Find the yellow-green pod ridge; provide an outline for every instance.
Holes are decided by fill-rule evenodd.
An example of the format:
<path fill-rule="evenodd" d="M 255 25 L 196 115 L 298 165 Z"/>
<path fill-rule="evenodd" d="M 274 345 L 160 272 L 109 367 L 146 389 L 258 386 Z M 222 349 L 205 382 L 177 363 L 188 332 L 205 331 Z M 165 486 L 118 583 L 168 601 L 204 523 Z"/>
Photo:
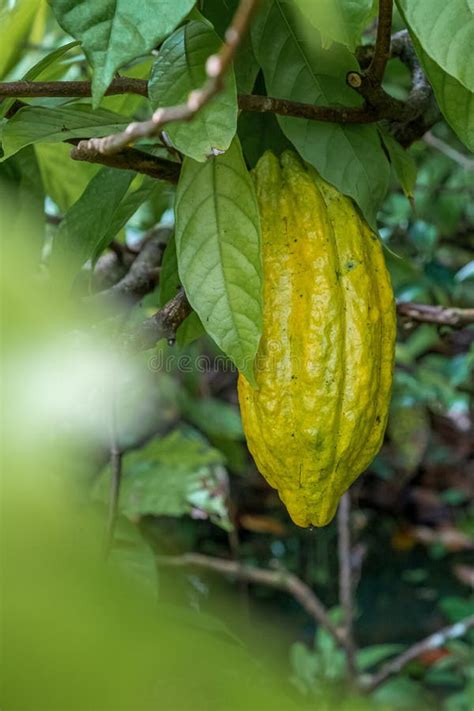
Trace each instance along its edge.
<path fill-rule="evenodd" d="M 255 387 L 240 373 L 238 388 L 243 425 L 249 448 L 259 470 L 279 494 L 294 522 L 301 526 L 324 526 L 333 518 L 340 498 L 352 483 L 368 466 L 381 446 L 389 409 L 396 333 L 394 298 L 379 239 L 370 229 L 350 200 L 326 182 L 292 152 L 286 152 L 279 158 L 267 151 L 253 170 L 261 218 L 264 277 L 264 317 L 263 332 L 255 364 Z"/>

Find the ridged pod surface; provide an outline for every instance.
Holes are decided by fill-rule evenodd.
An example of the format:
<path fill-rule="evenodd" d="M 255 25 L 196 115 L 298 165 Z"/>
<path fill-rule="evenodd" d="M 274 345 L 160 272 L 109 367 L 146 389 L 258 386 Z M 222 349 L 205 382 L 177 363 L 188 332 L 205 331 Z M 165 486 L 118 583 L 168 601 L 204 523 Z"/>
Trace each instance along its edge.
<path fill-rule="evenodd" d="M 382 444 L 390 400 L 396 331 L 394 299 L 379 240 L 360 216 L 350 200 L 322 179 L 313 168 L 302 163 L 296 154 L 287 151 L 279 159 L 268 151 L 263 155 L 254 171 L 262 227 L 264 278 L 264 328 L 255 364 L 255 388 L 240 374 L 238 389 L 243 424 L 249 448 L 259 469 L 271 486 L 277 489 L 294 522 L 301 526 L 324 526 L 333 518 L 340 497 L 372 460 Z"/>

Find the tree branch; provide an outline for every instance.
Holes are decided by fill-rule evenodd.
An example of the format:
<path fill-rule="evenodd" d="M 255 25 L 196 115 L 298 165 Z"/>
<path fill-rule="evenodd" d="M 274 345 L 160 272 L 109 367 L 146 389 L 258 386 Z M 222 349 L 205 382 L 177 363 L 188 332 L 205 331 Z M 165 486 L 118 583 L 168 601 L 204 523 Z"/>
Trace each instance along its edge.
<path fill-rule="evenodd" d="M 411 302 L 399 302 L 397 305 L 397 311 L 398 315 L 407 319 L 414 321 L 443 325 L 447 325 L 455 327 L 460 327 L 474 323 L 474 308 L 468 308 L 464 309 L 456 307 L 446 307 L 435 305 L 418 304 Z"/>
<path fill-rule="evenodd" d="M 225 40 L 219 53 L 208 58 L 206 64 L 207 80 L 201 88 L 190 93 L 185 103 L 174 106 L 158 108 L 150 120 L 132 123 L 122 132 L 101 138 L 93 138 L 81 144 L 102 154 L 113 154 L 120 151 L 131 143 L 141 138 L 150 137 L 159 133 L 166 124 L 178 121 L 189 121 L 215 96 L 223 89 L 225 75 L 248 28 L 258 0 L 240 0 L 230 26 L 226 31 Z"/>
<path fill-rule="evenodd" d="M 346 637 L 331 620 L 325 607 L 309 586 L 296 576 L 286 571 L 263 569 L 245 565 L 238 562 L 199 554 L 185 554 L 180 556 L 158 556 L 157 561 L 159 565 L 178 567 L 197 567 L 236 577 L 247 582 L 266 586 L 286 592 L 299 602 L 312 619 L 326 629 L 342 648 L 346 648 Z"/>
<path fill-rule="evenodd" d="M 106 289 L 86 298 L 85 302 L 100 308 L 113 308 L 115 313 L 120 309 L 129 309 L 143 297 L 154 289 L 158 280 L 158 270 L 161 263 L 167 239 L 172 231 L 168 228 L 160 228 L 153 231 L 153 235 L 145 240 L 140 251 L 132 263 L 127 273 L 116 283 Z"/>
<path fill-rule="evenodd" d="M 22 81 L 6 82 L 0 83 L 0 99 L 15 97 L 29 98 L 38 97 L 61 97 L 65 98 L 84 97 L 91 97 L 91 81 Z M 146 80 L 136 79 L 132 78 L 120 77 L 113 80 L 105 92 L 106 95 L 113 95 L 129 93 L 137 94 L 148 97 L 148 84 Z"/>
<path fill-rule="evenodd" d="M 384 683 L 392 676 L 400 672 L 404 666 L 425 652 L 441 647 L 448 641 L 465 635 L 470 629 L 474 628 L 474 614 L 429 636 L 423 640 L 413 645 L 399 655 L 394 659 L 388 662 L 363 685 L 364 690 L 369 693 L 372 692 Z"/>
<path fill-rule="evenodd" d="M 340 603 L 344 616 L 344 632 L 346 640 L 345 648 L 349 673 L 352 679 L 356 679 L 357 671 L 355 657 L 355 644 L 353 634 L 353 616 L 352 559 L 350 528 L 350 511 L 351 505 L 349 492 L 346 492 L 340 500 L 337 517 L 338 531 L 339 584 L 339 595 Z"/>
<path fill-rule="evenodd" d="M 124 148 L 120 152 L 113 155 L 105 155 L 89 145 L 87 141 L 81 141 L 77 146 L 73 148 L 70 155 L 73 160 L 95 163 L 119 169 L 132 170 L 149 176 L 156 179 L 167 181 L 173 183 L 177 183 L 179 177 L 180 165 L 171 161 L 154 156 L 133 148 Z"/>
<path fill-rule="evenodd" d="M 399 101 L 385 92 L 377 81 L 366 77 L 375 59 L 376 51 L 374 47 L 363 47 L 358 51 L 359 62 L 369 67 L 365 73 L 350 72 L 347 77 L 348 84 L 365 98 L 366 104 L 361 107 L 319 106 L 272 97 L 253 95 L 238 95 L 238 105 L 241 110 L 252 112 L 269 112 L 280 115 L 323 122 L 346 123 L 371 123 L 383 120 L 391 121 L 391 132 L 402 145 L 407 146 L 420 137 L 438 120 L 440 114 L 433 98 L 432 91 L 418 61 L 407 31 L 403 30 L 392 37 L 390 56 L 399 58 L 407 65 L 412 75 L 412 89 L 406 102 Z M 0 95 L 6 97 L 22 96 L 27 97 L 50 96 L 75 97 L 91 95 L 91 83 L 87 81 L 65 82 L 35 82 L 22 81 L 0 83 Z M 113 79 L 106 94 L 133 93 L 148 96 L 148 85 L 146 80 L 126 78 Z M 105 155 L 93 146 L 94 139 L 80 143 L 80 150 L 75 149 L 73 157 L 78 160 L 85 160 L 107 164 Z M 126 165 L 127 160 L 118 160 L 114 167 L 134 169 L 160 178 L 160 167 L 142 164 L 130 154 L 127 159 L 133 166 Z M 190 120 L 194 114 L 188 115 L 188 104 L 160 109 L 167 120 Z M 150 127 L 155 134 L 158 127 L 151 121 L 132 125 L 138 126 L 137 131 L 146 135 Z M 171 172 L 170 180 L 175 181 L 176 167 Z M 127 143 L 134 139 L 127 133 Z M 23 104 L 17 103 L 15 111 L 21 108 Z M 194 94 L 200 95 L 204 88 Z"/>
<path fill-rule="evenodd" d="M 371 83 L 380 85 L 383 80 L 386 65 L 390 57 L 391 47 L 391 35 L 393 4 L 393 0 L 379 0 L 379 8 L 377 30 L 375 48 L 373 57 L 366 73 L 366 77 Z"/>
<path fill-rule="evenodd" d="M 129 350 L 137 351 L 150 349 L 155 346 L 157 342 L 163 338 L 174 340 L 177 330 L 186 317 L 191 313 L 192 309 L 182 288 L 167 304 L 160 309 L 152 316 L 144 321 L 130 332 L 124 334 L 124 347 Z"/>

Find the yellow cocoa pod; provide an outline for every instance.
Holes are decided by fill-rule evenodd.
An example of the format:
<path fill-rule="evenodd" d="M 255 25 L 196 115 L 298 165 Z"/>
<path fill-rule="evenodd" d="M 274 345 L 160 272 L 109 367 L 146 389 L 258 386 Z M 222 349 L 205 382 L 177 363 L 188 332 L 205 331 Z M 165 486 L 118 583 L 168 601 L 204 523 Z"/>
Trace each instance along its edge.
<path fill-rule="evenodd" d="M 382 443 L 390 400 L 396 331 L 394 299 L 379 240 L 359 214 L 351 201 L 322 179 L 313 168 L 302 163 L 296 154 L 287 151 L 279 159 L 267 151 L 253 170 L 262 224 L 264 280 L 264 326 L 255 365 L 256 386 L 252 386 L 241 373 L 238 388 L 243 425 L 249 448 L 259 469 L 271 486 L 277 489 L 294 522 L 301 526 L 324 526 L 332 520 L 341 496 L 374 458 Z"/>

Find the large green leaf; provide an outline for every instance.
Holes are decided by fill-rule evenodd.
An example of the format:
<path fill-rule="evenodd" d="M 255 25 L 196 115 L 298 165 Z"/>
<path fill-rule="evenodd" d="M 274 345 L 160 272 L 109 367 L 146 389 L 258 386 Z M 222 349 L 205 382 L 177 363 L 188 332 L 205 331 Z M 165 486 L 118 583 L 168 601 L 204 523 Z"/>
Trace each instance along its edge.
<path fill-rule="evenodd" d="M 319 105 L 335 105 L 358 106 L 361 98 L 347 86 L 345 79 L 347 72 L 358 68 L 355 59 L 341 44 L 333 44 L 330 49 L 324 51 L 317 31 L 312 32 L 310 42 L 307 33 L 303 31 L 301 14 L 282 0 L 265 0 L 255 22 L 252 35 L 256 54 L 262 66 L 269 95 Z M 311 121 L 303 119 L 279 116 L 278 120 L 283 131 L 305 160 L 312 164 L 327 181 L 355 200 L 371 226 L 376 229 L 376 212 L 387 190 L 390 170 L 376 127 L 371 125 L 348 125 Z"/>
<path fill-rule="evenodd" d="M 132 0 L 83 0 L 79 3 L 75 0 L 49 0 L 59 24 L 74 37 L 81 41 L 84 51 L 94 70 L 92 90 L 96 107 L 117 70 L 126 63 L 149 52 L 180 23 L 193 6 L 196 0 L 148 0 L 140 2 Z"/>
<path fill-rule="evenodd" d="M 149 95 L 154 107 L 180 104 L 184 102 L 192 91 L 201 88 L 207 78 L 205 66 L 207 58 L 218 51 L 221 43 L 216 33 L 205 22 L 193 21 L 179 29 L 165 41 L 155 62 L 149 84 Z M 236 132 L 237 118 L 237 96 L 233 69 L 226 77 L 224 89 L 208 104 L 202 108 L 190 122 L 179 122 L 168 125 L 166 131 L 178 150 L 197 161 L 203 161 L 216 150 L 222 151 L 228 148 Z"/>
<path fill-rule="evenodd" d="M 124 117 L 102 109 L 93 111 L 90 106 L 78 103 L 74 103 L 54 108 L 49 108 L 32 106 L 23 108 L 14 115 L 4 126 L 2 137 L 4 155 L 2 161 L 26 146 L 36 143 L 47 143 L 62 142 L 71 138 L 84 138 L 104 136 L 122 130 L 128 124 L 128 120 Z"/>
<path fill-rule="evenodd" d="M 72 279 L 84 263 L 94 255 L 98 247 L 109 233 L 111 224 L 116 221 L 116 215 L 135 175 L 132 171 L 119 171 L 108 168 L 102 168 L 90 182 L 81 196 L 66 214 L 59 227 L 53 243 L 51 262 L 54 271 L 59 265 L 61 276 L 64 280 Z"/>
<path fill-rule="evenodd" d="M 295 0 L 296 5 L 300 8 L 303 14 L 320 33 L 324 40 L 334 41 L 345 45 L 352 50 L 361 42 L 362 31 L 375 13 L 374 0 L 335 0 Z"/>
<path fill-rule="evenodd" d="M 470 91 L 453 77 L 448 74 L 424 52 L 414 36 L 412 34 L 412 39 L 419 58 L 433 88 L 438 105 L 446 120 L 461 140 L 470 150 L 474 152 L 474 92 Z"/>
<path fill-rule="evenodd" d="M 262 278 L 259 213 L 252 181 L 245 166 L 239 142 L 236 138 L 228 151 L 201 164 L 186 158 L 181 171 L 176 200 L 176 242 L 180 276 L 190 302 L 208 332 L 220 347 L 248 377 L 253 380 L 253 364 L 262 329 Z"/>
<path fill-rule="evenodd" d="M 227 475 L 222 466 L 223 457 L 217 450 L 211 447 L 193 432 L 187 433 L 177 430 L 162 439 L 153 439 L 142 449 L 125 455 L 123 463 L 123 475 L 120 498 L 120 510 L 128 517 L 134 519 L 145 515 L 166 516 L 178 516 L 199 512 L 200 517 L 210 517 L 214 522 L 226 527 L 230 526 L 225 498 Z M 106 483 L 111 474 L 108 466 L 96 490 L 96 495 L 103 497 L 107 496 L 108 487 Z"/>
<path fill-rule="evenodd" d="M 474 45 L 474 3 L 470 0 L 402 0 L 397 0 L 397 4 L 411 32 L 416 38 L 424 53 L 444 71 L 472 92 L 474 91 L 474 75 L 472 57 Z"/>

